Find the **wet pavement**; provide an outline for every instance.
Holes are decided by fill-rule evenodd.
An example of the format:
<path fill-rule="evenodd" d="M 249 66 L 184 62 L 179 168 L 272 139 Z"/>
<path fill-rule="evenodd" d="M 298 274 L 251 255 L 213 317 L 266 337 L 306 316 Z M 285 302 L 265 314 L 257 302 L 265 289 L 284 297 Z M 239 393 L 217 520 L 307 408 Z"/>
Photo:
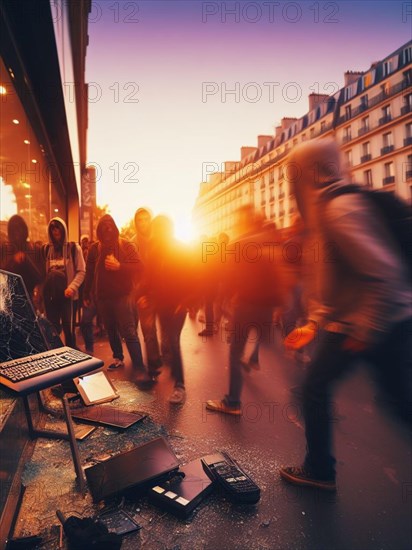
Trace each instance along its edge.
<path fill-rule="evenodd" d="M 105 455 L 118 453 L 161 435 L 167 438 L 179 461 L 183 464 L 219 449 L 227 450 L 261 487 L 261 501 L 255 506 L 232 505 L 218 491 L 207 497 L 188 520 L 180 520 L 148 503 L 146 498 L 123 500 L 123 506 L 141 526 L 141 530 L 124 537 L 122 549 L 146 548 L 155 550 L 238 549 L 406 550 L 412 547 L 412 486 L 411 433 L 377 404 L 375 387 L 366 369 L 361 366 L 341 384 L 336 395 L 334 422 L 339 492 L 332 494 L 289 486 L 279 479 L 277 471 L 281 465 L 299 464 L 304 454 L 304 431 L 298 395 L 290 391 L 302 378 L 305 367 L 284 356 L 279 341 L 261 349 L 261 369 L 245 375 L 242 417 L 227 416 L 205 410 L 205 400 L 223 397 L 227 389 L 228 374 L 226 334 L 223 329 L 212 337 L 200 337 L 196 334 L 202 327 L 198 322 L 188 319 L 181 335 L 186 378 L 187 400 L 181 408 L 169 404 L 167 399 L 173 387 L 168 368 L 164 367 L 155 388 L 148 392 L 141 392 L 128 380 L 128 368 L 108 373 L 121 395 L 115 404 L 124 410 L 145 412 L 149 417 L 122 433 L 101 426 L 79 445 L 83 466 L 91 465 Z M 33 456 L 24 473 L 25 494 L 15 530 L 15 537 L 41 533 L 46 543 L 43 548 L 58 548 L 58 523 L 55 512 L 58 507 L 67 515 L 92 516 L 98 511 L 89 494 L 81 495 L 76 491 L 75 478 L 67 441 L 37 440 Z M 105 340 L 96 340 L 95 355 L 109 364 L 111 358 L 109 346 Z M 59 407 L 59 402 L 48 393 L 49 406 Z M 48 418 L 49 425 L 59 425 L 58 421 Z"/>

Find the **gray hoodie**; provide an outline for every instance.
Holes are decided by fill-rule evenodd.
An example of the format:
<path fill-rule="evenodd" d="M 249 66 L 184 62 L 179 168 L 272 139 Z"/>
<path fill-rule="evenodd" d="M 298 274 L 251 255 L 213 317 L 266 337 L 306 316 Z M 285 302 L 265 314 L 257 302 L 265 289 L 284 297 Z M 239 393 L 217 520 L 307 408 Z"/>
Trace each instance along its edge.
<path fill-rule="evenodd" d="M 56 217 L 51 219 L 48 225 L 48 233 L 49 241 L 48 252 L 46 258 L 46 273 L 49 273 L 50 261 L 55 253 L 53 240 L 51 235 L 50 226 L 54 221 L 58 221 L 62 225 L 64 234 L 63 239 L 62 251 L 67 279 L 67 288 L 74 290 L 73 300 L 77 300 L 79 296 L 78 294 L 78 290 L 85 277 L 85 263 L 82 251 L 80 245 L 76 243 L 72 243 L 75 247 L 74 260 L 71 251 L 71 244 L 67 240 L 67 226 L 63 219 Z"/>
<path fill-rule="evenodd" d="M 328 331 L 346 334 L 359 340 L 372 344 L 376 342 L 397 323 L 412 317 L 412 290 L 408 281 L 407 267 L 403 263 L 391 234 L 387 230 L 379 213 L 369 199 L 361 193 L 342 194 L 329 198 L 331 191 L 350 184 L 341 167 L 340 151 L 334 140 L 324 138 L 308 142 L 295 148 L 288 158 L 287 169 L 299 209 L 309 231 L 313 252 L 309 298 L 310 318 Z"/>

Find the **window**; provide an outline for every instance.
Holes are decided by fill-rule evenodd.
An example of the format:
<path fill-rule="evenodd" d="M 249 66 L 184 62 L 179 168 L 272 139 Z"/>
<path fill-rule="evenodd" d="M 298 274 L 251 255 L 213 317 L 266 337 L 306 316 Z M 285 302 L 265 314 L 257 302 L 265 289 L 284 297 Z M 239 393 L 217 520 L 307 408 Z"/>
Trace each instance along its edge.
<path fill-rule="evenodd" d="M 361 123 L 358 131 L 358 135 L 361 135 L 369 131 L 369 116 L 368 116 L 361 119 Z"/>
<path fill-rule="evenodd" d="M 401 115 L 407 114 L 408 113 L 412 111 L 412 93 L 410 93 L 403 97 L 404 104 L 401 109 Z"/>
<path fill-rule="evenodd" d="M 391 161 L 390 163 L 386 163 L 384 166 L 384 172 L 385 176 L 383 180 L 383 185 L 394 183 L 394 171 L 393 164 Z"/>
<path fill-rule="evenodd" d="M 352 166 L 353 162 L 352 157 L 352 150 L 350 150 L 345 152 L 345 156 L 346 162 L 348 166 Z"/>
<path fill-rule="evenodd" d="M 386 82 L 380 86 L 381 90 L 381 94 L 384 96 L 388 95 L 389 91 L 389 84 L 390 83 Z"/>
<path fill-rule="evenodd" d="M 370 187 L 374 186 L 373 185 L 372 174 L 372 170 L 370 169 L 365 171 L 364 170 L 363 176 L 364 174 L 364 185 Z"/>
<path fill-rule="evenodd" d="M 390 132 L 383 134 L 383 147 L 388 147 L 392 145 L 392 133 Z"/>
<path fill-rule="evenodd" d="M 390 103 L 382 108 L 382 116 L 385 117 L 390 117 L 391 115 Z"/>
<path fill-rule="evenodd" d="M 393 162 L 389 162 L 384 164 L 384 170 L 385 178 L 392 177 L 394 176 L 394 173 Z"/>
<path fill-rule="evenodd" d="M 313 128 L 311 128 L 310 131 L 310 138 L 312 139 L 314 136 L 315 129 Z"/>
<path fill-rule="evenodd" d="M 408 86 L 412 84 L 412 69 L 409 69 L 403 72 L 404 85 Z"/>
<path fill-rule="evenodd" d="M 412 154 L 409 154 L 407 158 L 406 168 L 405 179 L 407 180 L 412 179 Z"/>
<path fill-rule="evenodd" d="M 351 140 L 351 126 L 349 126 L 344 128 L 344 132 L 343 141 L 346 142 L 350 140 Z"/>
<path fill-rule="evenodd" d="M 293 140 L 293 145 L 296 146 L 298 142 L 298 140 L 296 139 Z"/>
<path fill-rule="evenodd" d="M 363 110 L 367 109 L 368 105 L 368 95 L 366 94 L 360 97 L 360 102 L 361 110 Z"/>
<path fill-rule="evenodd" d="M 321 122 L 320 131 L 323 132 L 324 132 L 326 127 L 326 125 L 325 121 L 323 121 Z"/>
<path fill-rule="evenodd" d="M 362 155 L 369 155 L 370 153 L 370 142 L 366 142 L 362 144 Z"/>
<path fill-rule="evenodd" d="M 412 122 L 410 122 L 405 125 L 405 133 L 404 146 L 408 146 L 412 145 Z"/>
<path fill-rule="evenodd" d="M 402 60 L 403 64 L 406 64 L 411 62 L 412 60 L 412 46 L 405 48 L 402 53 Z"/>
<path fill-rule="evenodd" d="M 306 141 L 306 134 L 304 134 L 306 133 L 302 134 L 302 141 Z"/>
<path fill-rule="evenodd" d="M 379 125 L 385 124 L 391 120 L 391 114 L 390 103 L 382 108 L 382 115 L 380 119 L 379 120 Z"/>
<path fill-rule="evenodd" d="M 349 105 L 345 107 L 345 119 L 348 120 L 351 118 L 351 106 Z"/>
<path fill-rule="evenodd" d="M 389 61 L 387 61 L 383 63 L 383 75 L 384 77 L 390 74 L 391 72 L 391 62 Z"/>

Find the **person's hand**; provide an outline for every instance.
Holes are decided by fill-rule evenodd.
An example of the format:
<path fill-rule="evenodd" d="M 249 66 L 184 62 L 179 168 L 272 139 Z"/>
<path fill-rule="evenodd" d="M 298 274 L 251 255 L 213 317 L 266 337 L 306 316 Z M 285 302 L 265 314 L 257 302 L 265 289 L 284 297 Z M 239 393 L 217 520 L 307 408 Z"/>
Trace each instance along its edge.
<path fill-rule="evenodd" d="M 352 337 L 348 337 L 343 341 L 342 345 L 342 349 L 346 351 L 350 351 L 355 353 L 359 353 L 365 351 L 368 347 L 367 343 L 364 342 L 356 339 Z"/>
<path fill-rule="evenodd" d="M 105 269 L 111 271 L 118 271 L 120 268 L 120 262 L 115 258 L 113 254 L 106 256 L 105 261 Z"/>
<path fill-rule="evenodd" d="M 148 300 L 146 296 L 142 296 L 138 298 L 137 302 L 137 306 L 140 308 L 144 309 L 148 307 Z"/>
<path fill-rule="evenodd" d="M 318 328 L 316 323 L 311 321 L 305 325 L 301 327 L 296 328 L 292 330 L 284 340 L 284 344 L 287 350 L 298 350 L 310 343 L 312 341 L 313 341 L 317 333 Z"/>
<path fill-rule="evenodd" d="M 66 298 L 71 298 L 74 294 L 75 293 L 74 290 L 68 287 L 68 288 L 65 289 L 64 294 Z"/>
<path fill-rule="evenodd" d="M 16 263 L 20 264 L 24 261 L 25 257 L 25 253 L 21 251 L 15 253 L 13 258 Z"/>

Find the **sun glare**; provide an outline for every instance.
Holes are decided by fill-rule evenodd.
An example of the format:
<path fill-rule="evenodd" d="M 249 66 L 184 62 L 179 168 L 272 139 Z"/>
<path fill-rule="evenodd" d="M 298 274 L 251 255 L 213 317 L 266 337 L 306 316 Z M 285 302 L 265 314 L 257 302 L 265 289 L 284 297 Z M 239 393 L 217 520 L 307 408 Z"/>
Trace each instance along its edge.
<path fill-rule="evenodd" d="M 174 220 L 175 235 L 176 239 L 177 239 L 185 243 L 190 243 L 196 240 L 196 235 L 192 223 L 188 220 L 178 219 L 180 220 Z"/>

